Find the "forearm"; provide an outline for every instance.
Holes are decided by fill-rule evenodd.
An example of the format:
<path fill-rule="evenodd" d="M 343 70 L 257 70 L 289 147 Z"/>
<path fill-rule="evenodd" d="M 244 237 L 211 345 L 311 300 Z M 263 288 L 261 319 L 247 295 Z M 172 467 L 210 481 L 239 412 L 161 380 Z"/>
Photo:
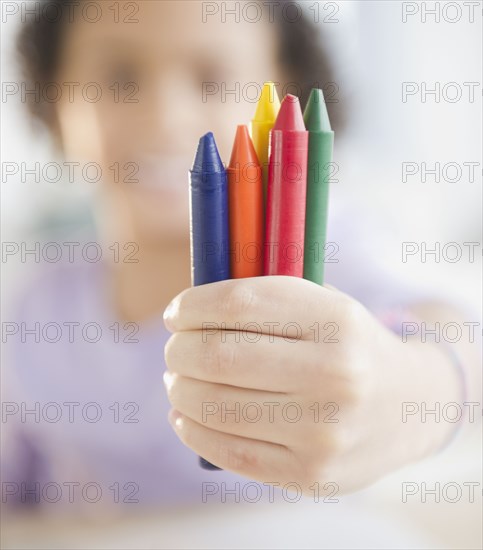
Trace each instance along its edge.
<path fill-rule="evenodd" d="M 428 303 L 413 306 L 409 314 L 413 316 L 410 322 L 418 324 L 416 334 L 406 337 L 402 336 L 401 341 L 416 353 L 417 360 L 414 380 L 417 385 L 420 402 L 415 401 L 413 405 L 406 405 L 406 423 L 416 429 L 415 423 L 410 421 L 411 416 L 420 423 L 419 430 L 427 437 L 428 446 L 426 453 L 436 452 L 446 444 L 459 429 L 463 431 L 472 430 L 481 418 L 482 387 L 481 376 L 481 360 L 479 356 L 481 328 L 480 324 L 471 326 L 460 312 L 444 304 Z M 436 330 L 436 336 L 431 334 L 431 330 Z M 408 416 L 411 411 L 416 412 Z"/>

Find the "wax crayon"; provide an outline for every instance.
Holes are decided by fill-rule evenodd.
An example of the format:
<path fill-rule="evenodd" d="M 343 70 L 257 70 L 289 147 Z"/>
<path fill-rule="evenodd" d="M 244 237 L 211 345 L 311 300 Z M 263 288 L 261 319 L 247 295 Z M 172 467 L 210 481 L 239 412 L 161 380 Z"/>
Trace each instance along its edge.
<path fill-rule="evenodd" d="M 251 135 L 256 153 L 262 170 L 264 197 L 266 199 L 267 192 L 268 172 L 269 142 L 269 134 L 276 120 L 280 107 L 280 101 L 275 86 L 273 82 L 266 82 L 262 89 L 261 95 L 257 104 L 255 115 L 251 122 Z"/>
<path fill-rule="evenodd" d="M 263 275 L 263 194 L 262 171 L 246 125 L 238 125 L 227 174 L 228 182 L 230 243 L 230 268 L 231 278 L 237 278 L 254 277 Z"/>
<path fill-rule="evenodd" d="M 324 265 L 328 204 L 330 165 L 332 158 L 334 138 L 334 132 L 332 131 L 322 90 L 318 89 L 312 89 L 304 113 L 304 121 L 309 135 L 307 190 L 304 255 L 304 278 L 322 285 L 324 278 Z"/>
<path fill-rule="evenodd" d="M 224 280 L 229 278 L 229 240 L 227 179 L 225 169 L 217 149 L 213 134 L 211 132 L 201 137 L 190 174 L 190 221 L 192 284 L 196 286 Z M 200 467 L 211 470 L 220 469 L 199 456 Z"/>
<path fill-rule="evenodd" d="M 200 139 L 190 176 L 190 221 L 192 272 L 192 284 L 196 286 L 223 280 L 230 278 L 229 265 L 228 240 L 229 236 L 228 219 L 228 200 L 226 172 L 217 149 L 213 134 L 209 132 Z"/>
<path fill-rule="evenodd" d="M 270 151 L 266 217 L 266 229 L 264 257 L 264 275 L 286 275 L 303 277 L 303 267 L 307 172 L 308 138 L 298 97 L 287 95 L 283 100 L 276 122 L 270 134 Z"/>

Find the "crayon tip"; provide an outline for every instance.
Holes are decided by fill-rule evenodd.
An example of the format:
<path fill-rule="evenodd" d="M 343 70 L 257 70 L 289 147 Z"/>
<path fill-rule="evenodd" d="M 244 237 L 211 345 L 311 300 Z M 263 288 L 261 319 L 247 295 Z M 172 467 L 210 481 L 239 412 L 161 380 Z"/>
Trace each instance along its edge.
<path fill-rule="evenodd" d="M 253 120 L 260 122 L 275 122 L 280 106 L 280 102 L 274 82 L 266 82 L 263 86 L 261 94 L 257 104 L 255 115 Z"/>
<path fill-rule="evenodd" d="M 306 130 L 298 97 L 290 94 L 287 94 L 282 101 L 279 113 L 276 120 L 273 130 L 300 131 L 304 131 Z"/>
<path fill-rule="evenodd" d="M 212 173 L 224 171 L 224 166 L 218 151 L 214 137 L 213 132 L 208 132 L 200 138 L 197 150 L 195 156 L 192 169 L 193 172 L 205 172 Z"/>
<path fill-rule="evenodd" d="M 245 166 L 250 164 L 257 165 L 259 164 L 258 158 L 246 125 L 238 125 L 237 129 L 229 165 L 230 168 L 234 168 L 238 166 Z"/>
<path fill-rule="evenodd" d="M 332 131 L 331 126 L 322 89 L 313 88 L 311 91 L 304 113 L 304 120 L 307 130 L 314 132 L 328 132 Z"/>

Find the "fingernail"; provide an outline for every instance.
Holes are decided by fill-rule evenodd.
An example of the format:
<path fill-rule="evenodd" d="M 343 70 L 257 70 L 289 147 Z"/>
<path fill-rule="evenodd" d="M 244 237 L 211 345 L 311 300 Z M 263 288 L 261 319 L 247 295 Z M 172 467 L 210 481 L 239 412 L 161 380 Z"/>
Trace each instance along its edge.
<path fill-rule="evenodd" d="M 178 428 L 180 427 L 181 422 L 180 420 L 182 416 L 180 412 L 172 408 L 169 412 L 168 419 L 170 423 L 173 427 Z"/>
<path fill-rule="evenodd" d="M 172 332 L 174 327 L 172 323 L 171 322 L 174 317 L 175 316 L 178 309 L 178 305 L 175 297 L 169 304 L 166 308 L 163 314 L 163 320 L 165 325 L 167 329 L 168 330 Z"/>
<path fill-rule="evenodd" d="M 167 391 L 169 392 L 173 383 L 173 378 L 172 374 L 168 371 L 165 371 L 163 374 L 163 381 L 165 385 Z"/>

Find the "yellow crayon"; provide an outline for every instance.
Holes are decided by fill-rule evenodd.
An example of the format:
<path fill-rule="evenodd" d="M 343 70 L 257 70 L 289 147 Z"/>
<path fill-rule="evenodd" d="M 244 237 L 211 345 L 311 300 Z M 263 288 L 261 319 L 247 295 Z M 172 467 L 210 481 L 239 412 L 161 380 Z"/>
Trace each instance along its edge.
<path fill-rule="evenodd" d="M 280 101 L 275 86 L 274 82 L 266 82 L 262 89 L 261 95 L 257 104 L 255 115 L 251 122 L 251 136 L 260 165 L 262 168 L 264 196 L 266 201 L 267 190 L 268 174 L 269 138 L 270 132 L 276 120 L 280 107 Z"/>

